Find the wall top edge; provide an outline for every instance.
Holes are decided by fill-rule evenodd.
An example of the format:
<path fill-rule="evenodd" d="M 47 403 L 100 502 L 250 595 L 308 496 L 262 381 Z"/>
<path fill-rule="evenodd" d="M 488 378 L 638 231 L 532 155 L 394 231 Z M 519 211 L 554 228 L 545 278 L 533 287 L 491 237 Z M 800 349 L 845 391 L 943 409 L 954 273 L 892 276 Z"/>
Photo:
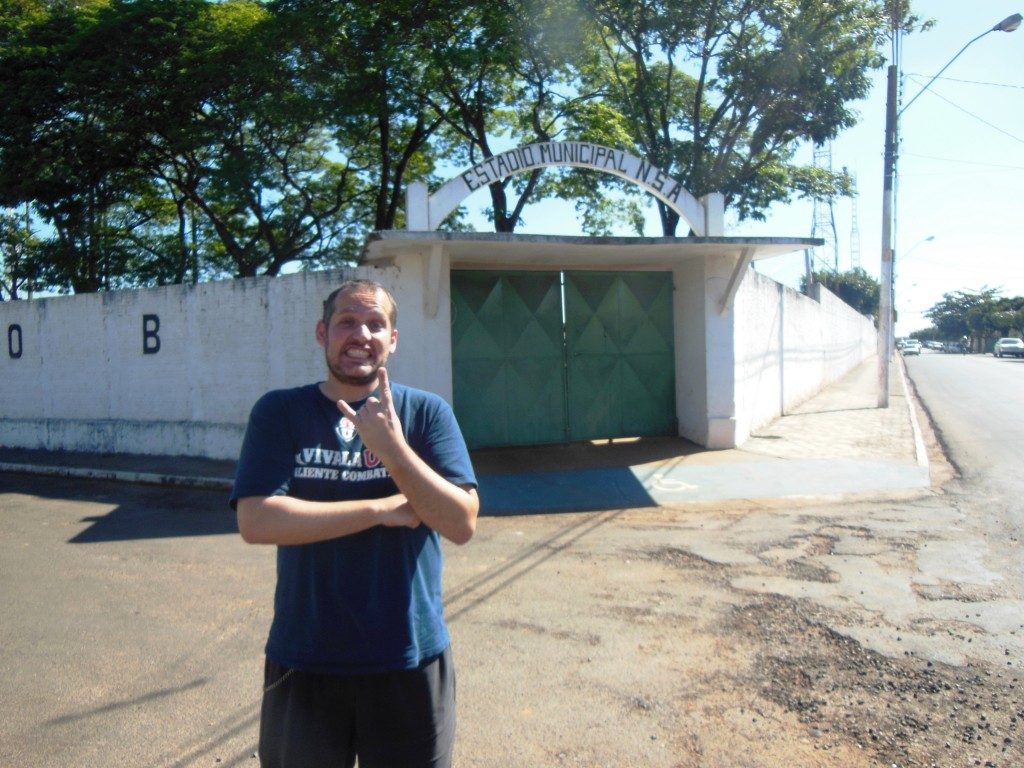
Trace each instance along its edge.
<path fill-rule="evenodd" d="M 753 252 L 752 261 L 769 258 L 820 245 L 817 238 L 754 237 L 603 237 L 496 233 L 484 233 L 384 230 L 371 233 L 362 251 L 364 263 L 387 263 L 399 256 L 414 254 L 429 255 L 439 244 L 453 266 L 485 263 L 527 265 L 595 263 L 619 263 L 625 269 L 630 264 L 669 265 L 690 259 L 710 257 L 738 257 L 748 251 Z"/>

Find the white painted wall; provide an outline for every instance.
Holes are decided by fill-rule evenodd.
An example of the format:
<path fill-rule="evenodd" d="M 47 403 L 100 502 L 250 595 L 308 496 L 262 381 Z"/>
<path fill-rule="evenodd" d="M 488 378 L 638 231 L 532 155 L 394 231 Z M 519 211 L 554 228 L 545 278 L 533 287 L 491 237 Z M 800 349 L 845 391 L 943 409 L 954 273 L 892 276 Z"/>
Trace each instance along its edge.
<path fill-rule="evenodd" d="M 323 380 L 324 361 L 314 333 L 324 297 L 347 277 L 371 277 L 390 287 L 399 305 L 399 345 L 389 367 L 395 379 L 451 397 L 449 303 L 443 301 L 434 318 L 423 318 L 423 281 L 414 264 L 399 268 L 336 270 L 141 290 L 1 303 L 0 312 L 3 346 L 0 357 L 0 444 L 15 447 L 236 458 L 250 407 L 264 391 Z M 144 355 L 143 315 L 159 317 L 159 352 Z"/>
<path fill-rule="evenodd" d="M 250 408 L 264 391 L 322 380 L 325 362 L 313 334 L 323 298 L 346 277 L 371 277 L 390 287 L 399 303 L 399 344 L 389 368 L 395 379 L 452 398 L 449 280 L 446 262 L 439 278 L 428 276 L 428 258 L 413 253 L 388 267 L 312 272 L 153 289 L 0 303 L 0 445 L 33 448 L 235 458 Z M 749 269 L 739 288 L 733 312 L 721 313 L 719 304 L 733 267 L 731 259 L 691 259 L 674 270 L 676 393 L 680 435 L 711 448 L 741 444 L 752 431 L 841 376 L 875 351 L 873 324 L 824 290 L 819 304 Z M 159 352 L 144 355 L 143 316 L 159 317 Z"/>
<path fill-rule="evenodd" d="M 875 352 L 877 334 L 871 319 L 858 313 L 827 290 L 817 286 L 818 300 L 789 289 L 750 269 L 742 281 L 735 303 L 736 357 L 737 445 L 747 439 L 753 431 L 837 380 Z"/>

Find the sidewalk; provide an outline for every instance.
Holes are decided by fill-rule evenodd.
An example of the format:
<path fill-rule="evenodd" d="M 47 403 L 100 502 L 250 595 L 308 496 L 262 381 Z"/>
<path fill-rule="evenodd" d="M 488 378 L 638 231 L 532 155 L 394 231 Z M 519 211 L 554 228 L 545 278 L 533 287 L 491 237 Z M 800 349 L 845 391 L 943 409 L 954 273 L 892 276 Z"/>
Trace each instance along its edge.
<path fill-rule="evenodd" d="M 823 497 L 927 488 L 930 484 L 928 464 L 900 360 L 895 361 L 889 409 L 877 409 L 876 360 L 872 356 L 843 379 L 761 429 L 737 449 L 710 452 L 682 439 L 664 438 L 543 448 L 507 449 L 474 452 L 473 460 L 479 477 L 483 514 L 497 515 L 530 512 L 608 509 L 720 501 Z M 0 447 L 0 471 L 132 482 L 229 491 L 235 462 L 183 457 L 56 452 Z"/>

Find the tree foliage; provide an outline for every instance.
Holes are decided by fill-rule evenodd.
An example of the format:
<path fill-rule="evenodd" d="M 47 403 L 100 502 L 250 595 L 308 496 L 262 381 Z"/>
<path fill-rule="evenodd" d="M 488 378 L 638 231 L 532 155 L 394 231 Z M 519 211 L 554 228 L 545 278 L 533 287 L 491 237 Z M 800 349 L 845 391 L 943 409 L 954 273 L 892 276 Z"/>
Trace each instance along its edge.
<path fill-rule="evenodd" d="M 987 349 L 992 341 L 1000 337 L 1024 335 L 1024 297 L 999 297 L 999 288 L 985 288 L 979 292 L 956 291 L 944 294 L 942 299 L 923 314 L 932 322 L 932 329 L 927 329 L 936 338 L 942 340 L 958 340 L 966 336 L 977 346 Z"/>
<path fill-rule="evenodd" d="M 583 76 L 584 87 L 599 91 L 635 151 L 647 157 L 696 196 L 719 191 L 742 218 L 760 218 L 770 203 L 788 201 L 793 193 L 823 198 L 849 192 L 847 175 L 797 164 L 792 160 L 799 141 L 822 144 L 856 122 L 848 104 L 868 94 L 870 70 L 883 63 L 876 49 L 885 36 L 888 22 L 882 7 L 869 0 L 842 0 L 826 3 L 815 0 L 702 0 L 680 3 L 669 0 L 587 0 L 584 5 L 595 26 L 595 39 Z M 679 216 L 659 201 L 663 235 L 675 235 Z M 607 130 L 604 119 L 588 120 L 585 112 L 578 128 L 582 132 Z"/>
<path fill-rule="evenodd" d="M 284 268 L 338 264 L 355 259 L 367 231 L 402 226 L 403 191 L 411 180 L 436 186 L 452 169 L 485 160 L 512 145 L 555 139 L 590 140 L 643 155 L 697 195 L 720 190 L 740 217 L 759 217 L 768 205 L 798 195 L 825 197 L 847 191 L 847 177 L 794 162 L 800 142 L 824 142 L 854 122 L 849 104 L 864 95 L 889 18 L 910 18 L 905 0 L 698 0 L 682 3 L 659 0 L 183 0 L 5 0 L 0 12 L 0 208 L 32 211 L 29 228 L 4 226 L 5 294 L 18 297 L 17 285 L 81 292 L 199 280 L 220 275 L 278 274 Z M 488 187 L 495 230 L 514 231 L 527 204 L 552 196 L 576 198 L 586 232 L 607 233 L 615 221 L 642 228 L 641 192 L 615 178 L 587 171 L 567 170 L 512 176 Z M 661 206 L 663 233 L 674 235 L 678 218 Z M 624 202 L 609 205 L 609 189 L 618 189 Z"/>
<path fill-rule="evenodd" d="M 40 251 L 40 243 L 32 229 L 30 220 L 11 211 L 0 211 L 0 300 L 14 300 L 30 296 L 38 281 L 38 270 Z"/>
<path fill-rule="evenodd" d="M 813 281 L 822 285 L 861 314 L 869 315 L 878 319 L 880 283 L 862 268 L 857 267 L 844 272 L 819 271 L 813 273 Z M 808 288 L 806 277 L 801 282 L 801 290 L 806 292 Z"/>

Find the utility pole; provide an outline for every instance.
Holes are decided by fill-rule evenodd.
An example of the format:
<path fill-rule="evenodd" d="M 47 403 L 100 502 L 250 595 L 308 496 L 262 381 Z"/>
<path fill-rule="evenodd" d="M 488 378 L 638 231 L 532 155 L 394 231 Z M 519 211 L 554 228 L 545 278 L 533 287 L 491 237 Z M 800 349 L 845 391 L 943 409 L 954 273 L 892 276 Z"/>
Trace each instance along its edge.
<path fill-rule="evenodd" d="M 889 64 L 887 75 L 887 90 L 883 182 L 882 227 L 880 291 L 877 349 L 878 359 L 878 407 L 886 409 L 889 405 L 889 386 L 891 350 L 893 290 L 892 267 L 893 262 L 892 239 L 893 179 L 895 168 L 895 153 L 897 118 L 897 64 Z"/>
<path fill-rule="evenodd" d="M 898 20 L 893 18 L 894 62 L 888 66 L 883 184 L 882 237 L 879 314 L 877 347 L 878 357 L 878 407 L 884 408 L 889 406 L 889 385 L 890 361 L 893 351 L 892 331 L 893 327 L 893 260 L 892 235 L 894 219 L 893 206 L 893 182 L 896 172 L 896 141 L 899 118 L 969 46 L 991 32 L 1012 32 L 1019 28 L 1024 18 L 1019 12 L 1007 17 L 997 24 L 968 41 L 925 85 L 902 109 L 898 109 L 898 40 L 901 33 Z"/>

